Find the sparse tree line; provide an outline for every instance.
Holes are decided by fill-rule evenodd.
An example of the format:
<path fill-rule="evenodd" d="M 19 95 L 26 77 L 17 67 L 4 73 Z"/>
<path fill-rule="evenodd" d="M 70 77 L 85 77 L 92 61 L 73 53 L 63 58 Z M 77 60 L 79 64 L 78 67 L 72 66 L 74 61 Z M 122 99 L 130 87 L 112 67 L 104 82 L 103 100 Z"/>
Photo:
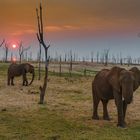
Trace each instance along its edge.
<path fill-rule="evenodd" d="M 139 65 L 140 63 L 140 57 L 136 58 L 133 58 L 129 55 L 125 57 L 122 57 L 122 53 L 118 54 L 115 55 L 110 53 L 110 49 L 103 49 L 105 50 L 98 52 L 100 51 L 94 52 L 96 51 L 91 51 L 91 54 L 86 56 L 81 57 L 81 56 L 71 50 L 69 52 L 62 54 L 61 54 L 56 51 L 55 50 L 55 55 L 48 54 L 50 57 L 50 62 L 55 63 L 59 63 L 60 61 L 60 56 L 61 58 L 61 63 L 70 63 L 71 66 L 70 71 L 72 68 L 72 63 L 81 62 L 86 63 L 84 62 L 89 62 L 93 63 L 102 64 L 106 66 L 109 64 L 114 64 L 127 65 L 129 66 L 135 64 Z M 0 60 L 4 62 L 9 62 L 13 61 L 14 56 L 18 62 L 21 63 L 22 61 L 25 62 L 31 62 L 31 61 L 40 63 L 39 64 L 39 69 L 42 62 L 43 64 L 45 61 L 45 59 L 44 52 L 41 52 L 41 45 L 38 46 L 40 46 L 35 59 L 35 54 L 33 54 L 31 50 L 31 46 L 29 46 L 25 47 L 24 43 L 22 41 L 17 45 L 16 52 L 18 49 L 18 55 L 17 53 L 15 57 L 12 50 L 10 53 L 10 46 L 3 38 L 3 41 L 1 41 L 0 47 L 3 48 L 4 54 L 3 58 Z"/>
<path fill-rule="evenodd" d="M 18 57 L 17 54 L 14 56 L 13 51 L 11 51 L 12 46 L 10 45 L 12 44 L 8 43 L 4 38 L 2 42 L 0 45 L 1 48 L 3 48 L 4 54 L 4 55 L 1 61 L 4 62 L 8 62 L 19 61 L 20 64 L 22 61 L 31 61 L 33 60 L 32 56 L 32 52 L 28 52 L 28 50 L 32 47 L 30 46 L 25 48 L 23 45 L 23 42 L 22 41 L 17 45 L 15 49 L 16 49 L 17 52 L 18 50 Z"/>

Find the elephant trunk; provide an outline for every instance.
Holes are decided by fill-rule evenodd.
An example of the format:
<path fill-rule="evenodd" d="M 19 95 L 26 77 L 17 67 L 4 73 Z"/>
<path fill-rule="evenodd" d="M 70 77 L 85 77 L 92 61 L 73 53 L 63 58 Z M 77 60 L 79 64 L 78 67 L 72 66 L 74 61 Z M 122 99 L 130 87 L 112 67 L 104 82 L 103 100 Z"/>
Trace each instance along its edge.
<path fill-rule="evenodd" d="M 129 104 L 132 102 L 133 98 L 133 86 L 131 89 L 130 87 L 126 89 L 122 89 L 122 95 L 126 103 Z"/>
<path fill-rule="evenodd" d="M 32 79 L 30 83 L 28 84 L 31 85 L 34 80 L 35 74 L 33 70 L 32 75 Z"/>

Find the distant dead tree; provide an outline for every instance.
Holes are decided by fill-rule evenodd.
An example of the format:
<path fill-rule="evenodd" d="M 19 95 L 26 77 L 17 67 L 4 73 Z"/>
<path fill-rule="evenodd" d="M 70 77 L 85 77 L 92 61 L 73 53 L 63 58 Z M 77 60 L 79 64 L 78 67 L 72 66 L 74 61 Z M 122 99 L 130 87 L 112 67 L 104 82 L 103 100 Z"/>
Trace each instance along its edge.
<path fill-rule="evenodd" d="M 104 55 L 105 59 L 104 57 L 105 61 L 104 63 L 106 63 L 103 65 L 107 66 L 108 64 L 109 56 L 108 58 L 109 54 L 109 49 L 105 49 L 104 51 Z"/>
<path fill-rule="evenodd" d="M 132 63 L 132 59 L 131 56 L 127 56 L 127 64 L 129 67 Z"/>
<path fill-rule="evenodd" d="M 33 60 L 32 56 L 32 52 L 28 53 L 30 54 L 28 61 L 32 61 Z"/>
<path fill-rule="evenodd" d="M 55 62 L 58 62 L 59 60 L 58 61 L 59 57 L 57 51 L 55 51 Z"/>
<path fill-rule="evenodd" d="M 5 40 L 3 38 L 2 44 L 1 42 L 0 47 L 4 44 Z"/>
<path fill-rule="evenodd" d="M 23 45 L 22 40 L 19 45 L 19 49 L 18 47 L 19 51 L 19 62 L 21 63 L 22 62 L 23 54 L 24 52 L 29 50 L 30 48 L 30 46 L 26 48 L 23 47 Z"/>
<path fill-rule="evenodd" d="M 72 76 L 73 64 L 73 60 L 72 51 L 70 51 L 70 65 L 69 70 L 70 76 Z"/>
<path fill-rule="evenodd" d="M 94 54 L 92 50 L 91 55 L 91 60 L 92 64 L 94 60 L 93 56 L 94 58 Z"/>
<path fill-rule="evenodd" d="M 25 60 L 28 61 L 28 51 L 26 51 L 25 54 Z"/>
<path fill-rule="evenodd" d="M 137 58 L 137 63 L 140 64 L 140 57 Z"/>
<path fill-rule="evenodd" d="M 114 55 L 112 55 L 112 63 L 115 64 L 116 64 L 117 61 Z"/>
<path fill-rule="evenodd" d="M 120 51 L 120 65 L 123 65 L 123 61 L 122 54 Z"/>
<path fill-rule="evenodd" d="M 82 57 L 82 61 L 84 64 L 85 60 L 85 57 Z"/>
<path fill-rule="evenodd" d="M 96 60 L 98 64 L 99 62 L 99 52 L 97 52 L 96 56 Z"/>
<path fill-rule="evenodd" d="M 59 76 L 63 75 L 62 74 L 62 65 L 61 67 L 62 63 L 62 59 L 60 54 L 59 66 Z"/>
<path fill-rule="evenodd" d="M 102 53 L 100 55 L 100 63 L 103 64 L 104 64 L 105 56 L 104 55 L 106 54 Z"/>
<path fill-rule="evenodd" d="M 74 53 L 73 56 L 73 62 L 77 61 L 76 60 L 76 53 Z"/>
<path fill-rule="evenodd" d="M 67 62 L 67 54 L 65 52 L 64 61 Z"/>
<path fill-rule="evenodd" d="M 6 42 L 4 47 L 5 51 L 5 57 L 4 61 L 7 62 L 8 62 L 8 56 L 9 48 L 7 43 Z"/>
<path fill-rule="evenodd" d="M 42 104 L 44 103 L 44 99 L 47 86 L 48 78 L 48 73 L 49 61 L 50 57 L 48 57 L 48 50 L 50 46 L 51 45 L 46 45 L 44 41 L 44 32 L 43 28 L 44 28 L 43 24 L 42 9 L 42 5 L 40 2 L 40 7 L 39 11 L 37 7 L 36 9 L 37 21 L 38 25 L 38 29 L 37 38 L 39 42 L 43 47 L 45 52 L 45 74 L 43 86 L 40 86 L 40 99 L 39 103 Z"/>

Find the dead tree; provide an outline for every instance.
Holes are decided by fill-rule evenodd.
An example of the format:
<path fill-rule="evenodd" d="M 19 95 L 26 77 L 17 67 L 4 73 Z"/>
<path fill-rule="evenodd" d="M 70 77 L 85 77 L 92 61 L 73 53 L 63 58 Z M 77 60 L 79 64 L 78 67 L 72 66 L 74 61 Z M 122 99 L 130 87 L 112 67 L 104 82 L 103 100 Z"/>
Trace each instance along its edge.
<path fill-rule="evenodd" d="M 6 42 L 4 47 L 5 51 L 5 60 L 3 61 L 7 62 L 8 60 L 8 56 L 9 48 L 7 43 Z"/>
<path fill-rule="evenodd" d="M 107 66 L 108 64 L 109 56 L 108 58 L 109 54 L 109 49 L 105 49 L 104 51 L 105 63 L 104 65 Z"/>
<path fill-rule="evenodd" d="M 93 56 L 94 58 L 94 54 L 92 50 L 91 55 L 91 60 L 92 64 L 94 60 Z"/>
<path fill-rule="evenodd" d="M 112 55 L 112 63 L 115 64 L 116 64 L 116 60 L 117 61 L 114 55 Z"/>
<path fill-rule="evenodd" d="M 65 52 L 65 56 L 64 61 L 67 62 L 67 54 Z"/>
<path fill-rule="evenodd" d="M 4 44 L 5 40 L 3 38 L 2 44 L 1 42 L 0 47 Z"/>
<path fill-rule="evenodd" d="M 129 56 L 127 58 L 127 64 L 128 66 L 132 65 L 132 58 L 133 57 Z"/>
<path fill-rule="evenodd" d="M 38 65 L 38 80 L 42 79 L 41 78 L 41 44 L 39 42 L 39 52 Z"/>
<path fill-rule="evenodd" d="M 50 57 L 48 57 L 48 50 L 50 46 L 51 45 L 46 45 L 44 41 L 43 26 L 42 10 L 42 5 L 40 2 L 40 7 L 39 11 L 37 7 L 36 9 L 37 21 L 38 25 L 38 29 L 37 38 L 39 42 L 43 47 L 45 52 L 45 74 L 43 86 L 40 86 L 40 99 L 39 103 L 42 104 L 44 103 L 44 99 L 47 86 L 48 78 L 48 71 L 49 61 Z"/>
<path fill-rule="evenodd" d="M 70 66 L 69 70 L 70 76 L 72 76 L 73 64 L 73 63 L 72 50 L 71 52 L 70 50 Z"/>
<path fill-rule="evenodd" d="M 99 52 L 97 52 L 96 56 L 96 60 L 98 64 L 99 62 Z"/>
<path fill-rule="evenodd" d="M 24 48 L 23 45 L 22 41 L 21 43 L 20 41 L 19 48 L 19 62 L 21 63 L 22 62 L 23 54 L 24 52 L 29 50 L 30 49 L 30 45 L 28 48 Z"/>
<path fill-rule="evenodd" d="M 61 64 L 62 62 L 61 55 L 60 55 L 59 68 L 59 76 L 63 75 L 62 74 L 62 68 Z"/>
<path fill-rule="evenodd" d="M 26 50 L 25 55 L 25 60 L 28 61 L 28 52 Z"/>

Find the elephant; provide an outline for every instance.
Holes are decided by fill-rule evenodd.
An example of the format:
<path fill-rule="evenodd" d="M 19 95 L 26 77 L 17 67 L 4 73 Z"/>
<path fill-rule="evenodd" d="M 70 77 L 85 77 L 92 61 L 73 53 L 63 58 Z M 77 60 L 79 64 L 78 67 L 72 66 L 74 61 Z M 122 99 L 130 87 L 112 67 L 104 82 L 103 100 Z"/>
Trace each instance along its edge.
<path fill-rule="evenodd" d="M 23 86 L 26 86 L 31 85 L 34 79 L 35 74 L 34 70 L 34 66 L 30 65 L 32 64 L 27 63 L 19 64 L 13 63 L 9 66 L 8 71 L 7 75 L 8 73 L 7 85 L 14 85 L 14 81 L 13 83 L 14 77 L 20 76 L 23 76 Z M 30 83 L 28 85 L 28 79 L 27 81 L 26 73 L 32 73 L 32 78 Z"/>
<path fill-rule="evenodd" d="M 114 99 L 117 107 L 118 118 L 118 122 L 117 126 L 122 128 L 126 127 L 125 118 L 126 111 L 127 107 L 127 104 L 129 104 L 132 102 L 133 96 L 134 87 L 135 81 L 134 73 L 132 72 L 116 66 L 116 67 L 111 68 L 110 70 L 106 69 L 104 69 L 97 73 L 92 83 L 92 87 L 93 105 L 93 114 L 92 119 L 94 119 L 98 120 L 99 118 L 97 108 L 98 110 L 98 105 L 100 101 L 102 101 L 103 107 L 103 119 L 106 120 L 110 120 L 107 108 L 107 103 L 108 105 L 109 100 Z"/>

